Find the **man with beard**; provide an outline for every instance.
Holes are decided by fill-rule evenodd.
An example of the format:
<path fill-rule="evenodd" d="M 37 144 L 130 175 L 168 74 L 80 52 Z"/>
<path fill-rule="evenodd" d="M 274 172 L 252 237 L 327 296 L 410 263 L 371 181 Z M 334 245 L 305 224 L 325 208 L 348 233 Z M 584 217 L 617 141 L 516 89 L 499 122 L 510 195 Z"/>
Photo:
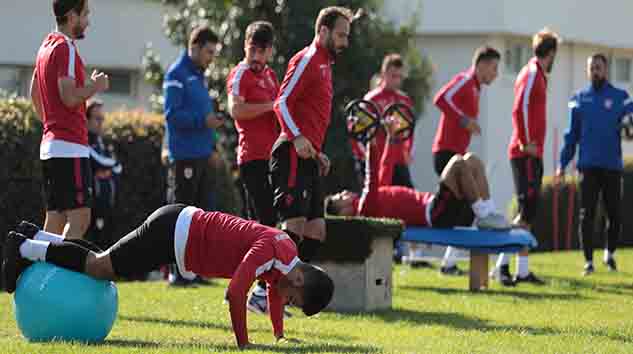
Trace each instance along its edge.
<path fill-rule="evenodd" d="M 108 75 L 95 70 L 89 78 L 85 78 L 85 68 L 74 41 L 83 39 L 89 23 L 90 8 L 87 0 L 54 0 L 53 5 L 53 12 L 56 18 L 57 29 L 46 37 L 38 52 L 30 90 L 34 108 L 43 123 L 43 135 L 40 147 L 40 158 L 42 162 L 46 209 L 45 230 L 63 235 L 69 238 L 82 238 L 90 225 L 92 196 L 91 175 L 86 118 L 86 101 L 95 94 L 107 90 L 109 85 Z"/>
<path fill-rule="evenodd" d="M 273 147 L 271 156 L 270 169 L 274 198 L 274 206 L 286 228 L 303 240 L 299 246 L 299 256 L 304 261 L 310 261 L 326 238 L 321 178 L 328 174 L 330 165 L 328 158 L 321 150 L 327 129 L 329 125 L 333 94 L 332 79 L 332 62 L 347 47 L 352 15 L 349 9 L 333 6 L 321 10 L 316 21 L 315 37 L 312 43 L 299 52 L 291 59 L 278 96 L 274 105 L 274 110 L 281 127 L 281 133 Z"/>
<path fill-rule="evenodd" d="M 270 154 L 273 144 L 279 135 L 279 127 L 273 109 L 273 105 L 279 89 L 279 85 L 275 72 L 266 64 L 272 57 L 274 37 L 274 30 L 271 22 L 257 21 L 252 23 L 246 28 L 244 46 L 245 58 L 232 69 L 227 79 L 228 111 L 234 120 L 238 135 L 237 159 L 241 180 L 245 193 L 245 202 L 249 218 L 267 226 L 275 226 L 276 218 L 273 206 L 273 195 L 268 176 Z M 248 302 L 248 309 L 257 313 L 267 313 L 266 288 L 265 282 L 259 282 Z"/>
<path fill-rule="evenodd" d="M 172 202 L 208 207 L 211 192 L 208 177 L 210 171 L 209 160 L 214 150 L 214 129 L 219 127 L 223 122 L 217 117 L 214 102 L 209 94 L 207 82 L 204 73 L 215 57 L 219 37 L 207 26 L 199 26 L 192 31 L 189 37 L 188 47 L 168 70 L 165 76 L 163 87 L 165 97 L 164 106 L 167 134 L 168 158 L 171 162 L 168 174 L 175 177 L 169 179 L 175 198 Z M 174 286 L 189 286 L 189 282 L 179 274 L 177 267 L 172 267 L 173 272 L 170 276 L 170 284 Z"/>
<path fill-rule="evenodd" d="M 581 176 L 580 188 L 581 194 L 580 225 L 579 229 L 584 250 L 585 266 L 582 274 L 586 276 L 594 272 L 593 257 L 593 237 L 595 212 L 601 193 L 608 219 L 608 237 L 605 248 L 603 261 L 610 271 L 617 271 L 614 255 L 621 230 L 622 174 L 623 168 L 620 127 L 624 116 L 633 113 L 633 101 L 626 91 L 612 86 L 608 81 L 608 61 L 606 55 L 599 53 L 589 57 L 587 63 L 587 76 L 592 83 L 572 96 L 569 103 L 570 115 L 570 124 L 565 136 L 564 145 L 560 155 L 560 166 L 556 174 L 563 179 L 566 166 L 574 157 L 578 144 L 579 158 L 577 166 Z"/>
<path fill-rule="evenodd" d="M 543 170 L 543 149 L 545 141 L 546 129 L 547 74 L 551 72 L 556 55 L 559 41 L 558 35 L 548 29 L 544 29 L 534 35 L 532 41 L 532 47 L 534 55 L 519 73 L 514 86 L 514 101 L 512 115 L 513 130 L 508 150 L 511 164 L 519 207 L 519 213 L 514 221 L 515 225 L 530 229 L 536 215 L 542 182 Z M 544 283 L 529 271 L 527 251 L 522 251 L 517 258 L 517 275 L 510 281 L 506 280 L 511 278 L 509 271 L 509 260 L 507 254 L 500 254 L 492 276 L 499 279 L 504 286 L 513 286 L 520 282 L 528 282 L 538 284 Z"/>

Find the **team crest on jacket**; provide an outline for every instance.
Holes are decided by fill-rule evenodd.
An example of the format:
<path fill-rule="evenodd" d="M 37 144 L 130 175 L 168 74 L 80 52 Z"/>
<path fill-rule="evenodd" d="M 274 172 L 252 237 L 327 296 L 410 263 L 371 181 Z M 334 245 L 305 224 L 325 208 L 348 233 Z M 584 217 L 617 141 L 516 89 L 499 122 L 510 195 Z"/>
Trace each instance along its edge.
<path fill-rule="evenodd" d="M 613 104 L 613 100 L 611 99 L 606 99 L 605 102 L 605 107 L 608 111 L 609 110 L 612 108 Z"/>
<path fill-rule="evenodd" d="M 188 167 L 184 169 L 184 177 L 187 179 L 191 179 L 193 176 L 193 168 L 189 167 Z"/>

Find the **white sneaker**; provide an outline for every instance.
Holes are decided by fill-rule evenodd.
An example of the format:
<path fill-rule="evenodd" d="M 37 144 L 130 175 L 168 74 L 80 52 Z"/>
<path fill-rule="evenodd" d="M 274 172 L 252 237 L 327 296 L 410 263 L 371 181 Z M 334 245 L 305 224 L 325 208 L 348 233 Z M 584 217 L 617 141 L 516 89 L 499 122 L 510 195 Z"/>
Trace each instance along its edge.
<path fill-rule="evenodd" d="M 478 229 L 487 230 L 509 230 L 512 226 L 504 216 L 498 213 L 494 212 L 483 218 L 477 218 L 476 225 Z"/>
<path fill-rule="evenodd" d="M 252 293 L 247 303 L 247 309 L 252 312 L 259 314 L 265 314 L 268 312 L 267 305 L 267 297 L 258 295 Z"/>

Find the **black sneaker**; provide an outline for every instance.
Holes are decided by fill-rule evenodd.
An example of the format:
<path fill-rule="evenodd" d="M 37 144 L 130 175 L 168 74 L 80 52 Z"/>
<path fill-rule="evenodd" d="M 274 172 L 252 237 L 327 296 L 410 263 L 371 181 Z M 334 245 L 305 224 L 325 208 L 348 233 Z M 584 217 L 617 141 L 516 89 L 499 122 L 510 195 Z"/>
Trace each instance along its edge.
<path fill-rule="evenodd" d="M 516 285 L 511 274 L 509 269 L 509 265 L 503 265 L 497 269 L 495 269 L 491 272 L 490 277 L 498 281 L 502 286 L 509 287 L 513 287 Z"/>
<path fill-rule="evenodd" d="M 14 293 L 16 286 L 18 277 L 25 268 L 25 264 L 21 259 L 19 251 L 20 245 L 28 239 L 24 236 L 12 231 L 9 234 L 3 247 L 3 252 L 1 272 L 2 281 L 4 289 L 8 293 Z"/>
<path fill-rule="evenodd" d="M 616 262 L 615 262 L 614 258 L 609 258 L 604 264 L 606 265 L 609 270 L 609 271 L 616 272 L 617 270 Z"/>
<path fill-rule="evenodd" d="M 582 274 L 584 276 L 588 276 L 595 272 L 593 264 L 585 264 Z"/>
<path fill-rule="evenodd" d="M 14 230 L 15 231 L 20 234 L 21 234 L 30 239 L 33 239 L 35 236 L 40 230 L 40 228 L 36 225 L 27 221 L 22 220 L 19 224 L 18 224 Z"/>
<path fill-rule="evenodd" d="M 197 276 L 193 279 L 193 283 L 198 285 L 205 286 L 209 286 L 213 285 L 212 281 L 206 279 L 199 276 Z"/>
<path fill-rule="evenodd" d="M 448 267 L 442 266 L 440 269 L 440 274 L 450 276 L 460 276 L 464 275 L 464 272 L 455 265 Z"/>
<path fill-rule="evenodd" d="M 545 283 L 544 281 L 536 276 L 535 276 L 533 272 L 529 272 L 526 276 L 522 277 L 518 276 L 519 275 L 515 276 L 514 281 L 515 285 L 522 282 L 535 284 L 536 285 L 544 285 Z"/>

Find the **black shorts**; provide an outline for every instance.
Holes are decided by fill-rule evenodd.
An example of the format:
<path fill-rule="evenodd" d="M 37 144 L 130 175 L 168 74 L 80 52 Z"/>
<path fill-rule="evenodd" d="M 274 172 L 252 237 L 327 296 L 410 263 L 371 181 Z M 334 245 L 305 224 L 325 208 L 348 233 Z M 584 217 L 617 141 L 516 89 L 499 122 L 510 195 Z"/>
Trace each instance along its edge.
<path fill-rule="evenodd" d="M 164 265 L 176 263 L 175 248 L 175 230 L 178 216 L 187 205 L 179 204 L 173 204 L 159 208 L 154 212 L 137 228 L 121 239 L 108 250 L 115 274 L 122 277 L 133 278 L 157 269 Z"/>
<path fill-rule="evenodd" d="M 519 210 L 522 219 L 529 224 L 533 223 L 539 203 L 542 183 L 543 171 L 543 163 L 542 159 L 533 157 L 523 157 L 510 160 L 512 169 L 513 175 Z"/>
<path fill-rule="evenodd" d="M 472 225 L 475 218 L 475 216 L 471 206 L 467 201 L 458 199 L 450 189 L 444 183 L 440 183 L 439 191 L 436 193 L 432 203 L 430 214 L 431 220 L 431 226 L 437 228 L 452 228 L 458 226 L 463 226 L 467 227 Z"/>
<path fill-rule="evenodd" d="M 279 216 L 281 221 L 298 217 L 305 217 L 310 220 L 324 217 L 324 201 L 321 176 L 319 174 L 318 162 L 314 159 L 303 159 L 298 156 L 292 143 L 283 139 L 279 139 L 274 145 L 272 151 L 270 163 L 271 184 L 273 191 L 273 205 Z"/>
<path fill-rule="evenodd" d="M 454 156 L 458 153 L 452 151 L 446 150 L 441 150 L 433 154 L 435 172 L 439 178 L 442 174 L 444 169 L 448 164 L 453 156 Z"/>
<path fill-rule="evenodd" d="M 170 203 L 180 203 L 197 206 L 203 209 L 209 209 L 212 190 L 209 177 L 210 169 L 208 158 L 200 158 L 202 159 L 181 160 L 177 160 L 169 166 L 168 177 L 169 188 L 172 192 L 171 196 L 172 200 L 169 196 L 167 201 Z"/>
<path fill-rule="evenodd" d="M 241 181 L 245 191 L 245 202 L 249 219 L 256 220 L 260 223 L 268 226 L 275 227 L 276 223 L 275 211 L 273 207 L 273 194 L 269 177 L 269 160 L 254 160 L 243 163 L 239 166 Z"/>
<path fill-rule="evenodd" d="M 411 177 L 409 166 L 405 164 L 395 164 L 394 167 L 391 185 L 396 186 L 401 186 L 409 188 L 414 188 Z"/>
<path fill-rule="evenodd" d="M 45 202 L 47 210 L 59 212 L 87 207 L 91 208 L 93 201 L 92 178 L 92 172 L 89 158 L 53 158 L 42 161 Z"/>

